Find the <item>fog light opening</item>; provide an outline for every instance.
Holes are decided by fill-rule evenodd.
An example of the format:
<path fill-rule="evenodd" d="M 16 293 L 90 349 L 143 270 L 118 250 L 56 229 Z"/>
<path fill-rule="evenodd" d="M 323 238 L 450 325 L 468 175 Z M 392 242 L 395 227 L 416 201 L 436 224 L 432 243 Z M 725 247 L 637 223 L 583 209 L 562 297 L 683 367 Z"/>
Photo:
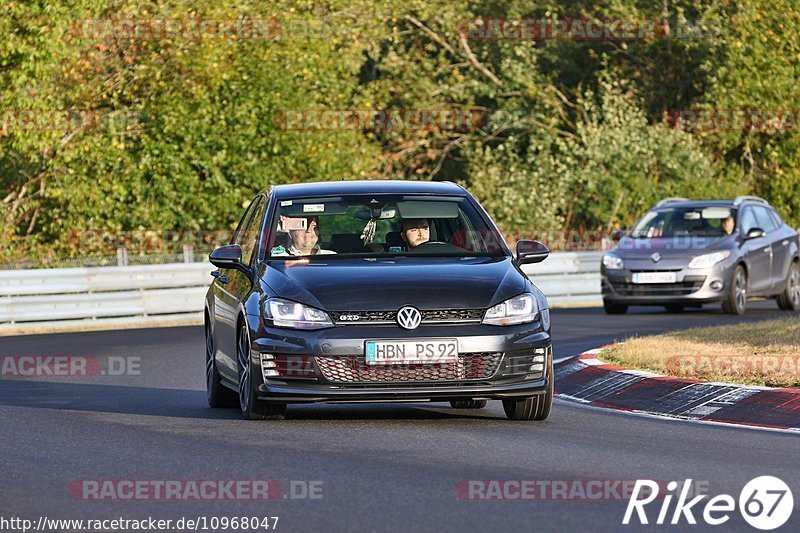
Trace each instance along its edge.
<path fill-rule="evenodd" d="M 723 282 L 719 280 L 714 280 L 710 285 L 711 289 L 718 291 L 722 290 L 724 286 Z"/>
<path fill-rule="evenodd" d="M 260 356 L 262 375 L 265 381 L 266 381 L 268 377 L 274 377 L 280 375 L 276 368 L 277 364 L 272 354 L 266 354 L 262 353 Z"/>

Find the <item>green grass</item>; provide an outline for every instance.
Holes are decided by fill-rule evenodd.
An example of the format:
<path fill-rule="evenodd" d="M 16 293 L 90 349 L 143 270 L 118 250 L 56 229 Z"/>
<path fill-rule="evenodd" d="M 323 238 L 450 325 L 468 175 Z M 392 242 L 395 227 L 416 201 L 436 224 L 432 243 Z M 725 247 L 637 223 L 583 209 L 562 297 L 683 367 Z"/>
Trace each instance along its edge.
<path fill-rule="evenodd" d="M 599 354 L 600 360 L 620 366 L 680 377 L 741 384 L 800 388 L 800 318 L 786 318 L 751 323 L 692 329 L 660 335 L 631 338 Z"/>

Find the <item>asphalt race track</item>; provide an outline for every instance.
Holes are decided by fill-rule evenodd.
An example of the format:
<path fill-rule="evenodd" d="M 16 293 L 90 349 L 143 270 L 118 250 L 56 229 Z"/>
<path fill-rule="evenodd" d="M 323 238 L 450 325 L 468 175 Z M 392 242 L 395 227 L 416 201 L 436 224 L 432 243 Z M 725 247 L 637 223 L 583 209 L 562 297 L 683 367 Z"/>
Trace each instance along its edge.
<path fill-rule="evenodd" d="M 96 376 L 16 378 L 0 380 L 0 513 L 3 517 L 97 519 L 128 518 L 279 517 L 276 531 L 470 531 L 636 531 L 645 527 L 621 525 L 627 499 L 584 500 L 579 495 L 560 501 L 468 501 L 461 490 L 470 480 L 609 481 L 646 479 L 700 482 L 710 495 L 729 494 L 737 500 L 747 480 L 773 474 L 789 484 L 795 496 L 795 510 L 784 530 L 800 530 L 800 435 L 658 419 L 594 409 L 559 400 L 546 423 L 509 422 L 497 401 L 480 411 L 455 411 L 445 404 L 322 405 L 290 406 L 285 422 L 244 422 L 236 409 L 214 410 L 207 408 L 204 385 L 204 345 L 201 327 L 188 327 L 0 338 L 0 356 L 81 356 L 100 365 Z M 752 303 L 746 318 L 733 318 L 713 309 L 668 315 L 659 308 L 634 308 L 625 316 L 605 316 L 600 309 L 559 309 L 552 311 L 556 359 L 630 336 L 700 325 L 720 324 L 787 316 L 771 302 Z M 278 480 L 281 489 L 271 501 L 91 500 L 72 489 L 83 480 L 254 480 Z M 684 519 L 675 530 L 752 530 L 735 510 L 725 526 L 689 526 Z M 656 521 L 661 501 L 647 506 L 650 522 Z M 693 514 L 702 525 L 702 501 Z M 304 498 L 310 490 L 317 498 Z"/>

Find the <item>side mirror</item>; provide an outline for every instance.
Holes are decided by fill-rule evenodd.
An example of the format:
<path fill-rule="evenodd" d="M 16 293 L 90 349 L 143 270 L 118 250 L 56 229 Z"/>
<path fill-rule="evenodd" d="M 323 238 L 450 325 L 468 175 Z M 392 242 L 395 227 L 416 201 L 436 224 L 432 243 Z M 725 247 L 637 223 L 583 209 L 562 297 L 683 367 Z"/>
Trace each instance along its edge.
<path fill-rule="evenodd" d="M 612 242 L 618 242 L 627 234 L 627 230 L 615 230 L 610 234 L 610 238 Z"/>
<path fill-rule="evenodd" d="M 760 228 L 755 227 L 750 229 L 745 236 L 743 240 L 749 240 L 762 237 L 766 234 L 764 230 Z"/>
<path fill-rule="evenodd" d="M 212 251 L 209 256 L 210 262 L 216 267 L 224 269 L 236 269 L 246 273 L 249 269 L 242 262 L 242 250 L 240 245 L 236 244 L 229 244 L 217 248 Z"/>
<path fill-rule="evenodd" d="M 549 255 L 550 251 L 548 247 L 539 241 L 521 240 L 516 243 L 516 263 L 519 265 L 537 263 L 544 261 Z"/>

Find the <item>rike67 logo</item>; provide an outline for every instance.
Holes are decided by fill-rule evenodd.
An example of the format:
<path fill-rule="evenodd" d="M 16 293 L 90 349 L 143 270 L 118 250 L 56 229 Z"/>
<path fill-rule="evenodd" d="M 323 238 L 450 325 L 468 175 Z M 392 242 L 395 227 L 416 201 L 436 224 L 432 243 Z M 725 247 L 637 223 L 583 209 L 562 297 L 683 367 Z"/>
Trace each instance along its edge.
<path fill-rule="evenodd" d="M 692 480 L 688 479 L 682 484 L 679 496 L 675 490 L 680 486 L 676 481 L 668 482 L 666 494 L 659 494 L 659 483 L 651 480 L 637 480 L 627 506 L 622 523 L 627 526 L 635 516 L 639 524 L 650 524 L 645 507 L 660 497 L 662 501 L 655 524 L 678 524 L 685 520 L 687 524 L 697 525 L 696 512 L 707 525 L 720 525 L 726 523 L 736 509 L 737 503 L 733 496 L 722 494 L 709 499 L 704 506 L 698 505 L 708 496 L 700 495 L 690 499 Z M 738 500 L 738 509 L 745 521 L 754 528 L 761 530 L 773 530 L 785 524 L 791 516 L 794 505 L 793 496 L 789 486 L 780 479 L 772 476 L 760 476 L 748 482 L 741 491 Z M 670 509 L 675 495 L 678 499 L 670 516 Z"/>

